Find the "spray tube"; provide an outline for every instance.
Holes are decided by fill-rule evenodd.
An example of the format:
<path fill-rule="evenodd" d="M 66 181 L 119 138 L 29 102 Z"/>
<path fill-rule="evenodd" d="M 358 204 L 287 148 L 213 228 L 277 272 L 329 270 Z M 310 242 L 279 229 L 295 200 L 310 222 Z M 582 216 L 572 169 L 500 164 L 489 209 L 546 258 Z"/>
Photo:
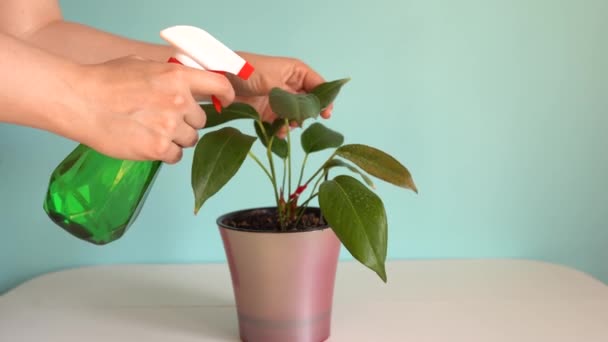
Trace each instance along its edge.
<path fill-rule="evenodd" d="M 43 208 L 53 222 L 77 238 L 98 245 L 107 244 L 120 238 L 136 219 L 163 162 L 157 161 L 136 161 L 115 159 L 100 153 L 81 143 L 57 166 L 51 175 Z M 161 31 L 161 37 L 175 47 L 177 52 L 168 62 L 181 64 L 185 66 L 224 74 L 228 72 L 247 80 L 253 71 L 251 65 L 204 30 L 190 26 L 174 26 Z M 212 95 L 212 100 L 217 110 L 221 111 L 221 104 L 216 97 Z"/>

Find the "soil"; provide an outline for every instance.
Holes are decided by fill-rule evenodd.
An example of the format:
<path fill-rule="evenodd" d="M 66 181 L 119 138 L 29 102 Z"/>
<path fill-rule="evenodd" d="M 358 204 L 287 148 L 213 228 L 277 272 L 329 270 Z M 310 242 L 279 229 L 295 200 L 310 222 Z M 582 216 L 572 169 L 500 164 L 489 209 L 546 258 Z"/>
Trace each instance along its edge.
<path fill-rule="evenodd" d="M 280 224 L 276 210 L 262 209 L 240 212 L 225 218 L 220 222 L 227 226 L 239 229 L 256 231 L 277 232 L 281 232 Z M 326 223 L 323 219 L 318 210 L 307 210 L 302 217 L 297 226 L 291 225 L 287 227 L 286 231 L 290 232 L 318 230 L 327 227 Z"/>

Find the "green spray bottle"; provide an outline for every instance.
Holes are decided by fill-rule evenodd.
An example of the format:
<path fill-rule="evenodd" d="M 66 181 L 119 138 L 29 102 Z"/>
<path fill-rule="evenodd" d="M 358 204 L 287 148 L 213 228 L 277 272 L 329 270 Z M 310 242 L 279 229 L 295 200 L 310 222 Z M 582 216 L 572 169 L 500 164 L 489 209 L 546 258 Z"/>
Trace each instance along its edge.
<path fill-rule="evenodd" d="M 47 214 L 53 222 L 77 238 L 98 245 L 107 244 L 120 238 L 137 218 L 152 185 L 161 166 L 162 161 L 136 161 L 116 159 L 100 153 L 86 145 L 80 144 L 57 166 L 51 176 L 43 207 Z M 168 62 L 181 64 L 189 67 L 223 73 L 229 72 L 247 80 L 254 70 L 250 64 L 205 31 L 199 28 L 181 25 L 171 27 L 161 31 L 160 36 L 176 48 L 177 53 Z M 221 104 L 216 97 L 212 95 L 212 100 L 217 110 L 221 111 Z"/>

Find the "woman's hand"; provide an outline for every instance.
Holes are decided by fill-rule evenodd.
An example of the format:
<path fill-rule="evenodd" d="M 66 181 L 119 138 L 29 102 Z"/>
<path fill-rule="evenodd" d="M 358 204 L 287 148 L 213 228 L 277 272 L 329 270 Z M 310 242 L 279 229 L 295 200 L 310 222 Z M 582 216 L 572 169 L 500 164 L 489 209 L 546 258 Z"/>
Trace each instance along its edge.
<path fill-rule="evenodd" d="M 207 118 L 197 101 L 208 100 L 212 94 L 217 96 L 225 107 L 234 100 L 234 89 L 226 78 L 215 73 L 197 70 L 174 64 L 148 61 L 135 57 L 126 57 L 95 65 L 83 66 L 78 86 L 83 103 L 82 114 L 87 126 L 79 140 L 100 152 L 120 159 L 141 160 L 159 160 L 172 164 L 182 159 L 182 148 L 194 146 L 198 140 L 198 129 L 204 127 Z"/>
<path fill-rule="evenodd" d="M 268 94 L 274 86 L 293 93 L 299 93 L 308 92 L 318 85 L 325 81 L 320 75 L 302 61 L 292 58 L 268 56 L 239 52 L 239 55 L 252 64 L 255 70 L 250 79 L 244 81 L 230 74 L 229 78 L 235 90 L 237 96 L 235 101 L 249 103 L 261 114 L 264 121 L 271 122 L 276 119 L 276 115 L 269 106 Z M 330 105 L 326 109 L 322 111 L 321 116 L 326 119 L 330 117 L 334 105 Z M 285 133 L 286 129 L 281 134 Z"/>

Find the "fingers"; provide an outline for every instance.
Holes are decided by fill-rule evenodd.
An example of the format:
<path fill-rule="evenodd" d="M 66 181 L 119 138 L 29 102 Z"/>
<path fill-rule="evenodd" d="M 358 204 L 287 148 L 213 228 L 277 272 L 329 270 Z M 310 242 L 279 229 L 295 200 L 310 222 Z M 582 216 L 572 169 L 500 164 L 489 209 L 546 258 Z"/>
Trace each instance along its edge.
<path fill-rule="evenodd" d="M 281 139 L 284 139 L 287 135 L 287 130 L 288 130 L 287 126 L 284 125 L 277 131 L 276 136 Z"/>
<path fill-rule="evenodd" d="M 205 127 L 206 121 L 206 115 L 203 109 L 196 102 L 192 101 L 190 108 L 184 116 L 184 121 L 194 129 L 201 129 Z"/>
<path fill-rule="evenodd" d="M 314 70 L 305 63 L 301 62 L 299 67 L 303 69 L 304 76 L 302 82 L 302 89 L 307 92 L 309 92 L 317 86 L 324 82 L 325 82 L 324 78 Z"/>
<path fill-rule="evenodd" d="M 206 117 L 204 112 L 198 104 L 192 101 L 183 114 L 175 113 L 166 120 L 175 122 L 173 123 L 166 123 L 164 127 L 165 129 L 163 134 L 179 147 L 186 148 L 195 146 L 199 139 L 198 129 L 203 128 L 206 122 Z"/>
<path fill-rule="evenodd" d="M 145 151 L 140 154 L 144 157 L 137 159 L 146 160 L 158 160 L 170 164 L 174 164 L 180 161 L 183 155 L 183 148 L 179 146 L 169 138 L 154 131 L 150 130 L 148 132 L 140 136 L 140 140 L 145 147 Z"/>
<path fill-rule="evenodd" d="M 198 131 L 189 125 L 184 122 L 176 126 L 175 134 L 172 138 L 172 141 L 179 146 L 183 148 L 194 147 L 198 141 L 199 136 Z"/>
<path fill-rule="evenodd" d="M 160 154 L 160 158 L 157 158 L 160 160 L 168 164 L 175 164 L 179 162 L 182 158 L 183 156 L 183 149 L 174 143 L 168 143 L 167 147 L 165 148 L 163 153 Z"/>
<path fill-rule="evenodd" d="M 292 130 L 298 127 L 299 127 L 298 123 L 294 121 L 291 121 L 289 125 L 290 126 L 284 125 L 278 130 L 276 134 L 275 134 L 278 138 L 283 139 L 287 136 L 288 130 Z"/>
<path fill-rule="evenodd" d="M 174 164 L 178 162 L 182 159 L 184 148 L 195 146 L 198 141 L 198 131 L 182 121 L 175 129 L 172 137 L 168 136 L 157 131 L 151 134 L 149 136 L 151 149 L 149 149 L 151 153 L 146 159 L 159 160 L 169 164 Z"/>
<path fill-rule="evenodd" d="M 319 85 L 325 82 L 325 79 L 321 75 L 304 63 L 300 61 L 300 66 L 298 66 L 304 70 L 300 72 L 303 72 L 304 76 L 302 82 L 302 88 L 305 92 L 309 92 Z M 329 119 L 333 110 L 333 104 L 328 105 L 321 113 L 321 117 L 325 119 Z"/>
<path fill-rule="evenodd" d="M 235 97 L 234 89 L 228 79 L 224 76 L 216 73 L 188 68 L 187 79 L 190 85 L 190 90 L 193 96 L 196 100 L 207 99 L 212 95 L 214 95 L 219 99 L 223 106 L 227 106 L 233 102 Z"/>
<path fill-rule="evenodd" d="M 329 119 L 331 116 L 333 109 L 334 106 L 333 103 L 331 104 L 321 112 L 321 117 L 325 119 Z"/>
<path fill-rule="evenodd" d="M 206 115 L 204 111 L 197 103 L 197 99 L 208 98 L 214 94 L 221 102 L 225 106 L 229 105 L 234 99 L 234 91 L 228 80 L 222 75 L 205 71 L 182 67 L 177 77 L 182 77 L 180 80 L 190 87 L 190 96 L 176 96 L 174 100 L 174 110 L 163 127 L 162 138 L 167 143 L 162 143 L 158 158 L 166 163 L 173 164 L 179 162 L 182 157 L 184 148 L 194 147 L 198 141 L 199 137 L 198 130 L 204 127 L 206 122 Z"/>
<path fill-rule="evenodd" d="M 148 157 L 154 160 L 160 160 L 172 164 L 181 160 L 184 148 L 194 147 L 199 139 L 198 129 L 204 125 L 206 119 L 204 113 L 197 104 L 189 107 L 185 114 L 181 114 L 173 110 L 166 112 L 162 115 L 153 116 L 157 119 L 149 124 L 150 140 L 145 145 L 149 146 L 150 155 Z"/>
<path fill-rule="evenodd" d="M 89 137 L 83 138 L 88 144 L 108 155 L 122 159 L 135 160 L 156 160 L 171 164 L 176 163 L 182 159 L 183 149 L 195 146 L 198 141 L 198 130 L 206 125 L 206 115 L 198 103 L 197 98 L 210 99 L 213 94 L 226 106 L 234 101 L 234 91 L 228 79 L 222 75 L 174 64 L 150 61 L 137 56 L 131 56 L 87 67 L 83 79 L 93 81 L 85 84 L 82 93 L 87 105 L 95 119 L 95 127 L 88 132 Z"/>

